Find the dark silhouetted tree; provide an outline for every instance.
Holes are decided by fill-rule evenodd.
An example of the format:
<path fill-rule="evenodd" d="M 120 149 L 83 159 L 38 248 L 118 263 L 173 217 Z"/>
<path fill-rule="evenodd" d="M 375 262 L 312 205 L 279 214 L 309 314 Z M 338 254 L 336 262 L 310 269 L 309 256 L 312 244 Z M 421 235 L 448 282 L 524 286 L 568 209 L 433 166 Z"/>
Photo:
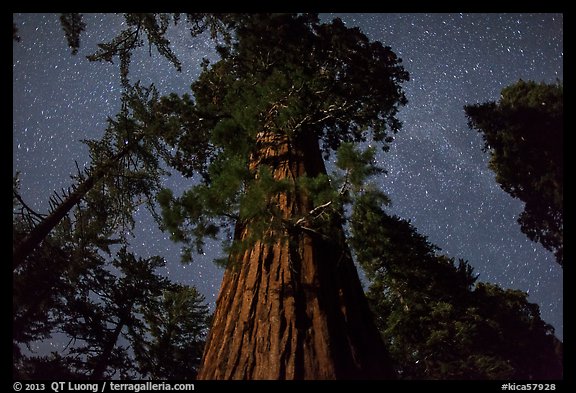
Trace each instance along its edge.
<path fill-rule="evenodd" d="M 178 285 L 173 285 L 169 288 L 164 290 L 160 298 L 142 309 L 147 328 L 147 334 L 139 337 L 134 344 L 134 350 L 139 367 L 139 372 L 144 376 L 157 380 L 176 380 L 195 379 L 200 362 L 208 329 L 209 313 L 204 297 L 193 287 Z"/>
<path fill-rule="evenodd" d="M 69 349 L 68 359 L 76 372 L 92 379 L 113 378 L 127 379 L 136 377 L 138 370 L 129 350 L 129 344 L 134 338 L 138 339 L 146 334 L 146 327 L 141 316 L 141 309 L 150 307 L 168 286 L 168 280 L 158 275 L 155 270 L 165 264 L 159 256 L 145 259 L 135 257 L 123 247 L 112 262 L 116 272 L 102 267 L 84 276 L 73 296 L 66 299 L 65 319 L 62 324 L 62 331 L 74 341 L 75 345 Z"/>
<path fill-rule="evenodd" d="M 182 150 L 174 146 L 175 141 L 195 142 L 198 138 L 190 137 L 191 131 L 177 133 L 154 112 L 157 96 L 155 87 L 143 88 L 138 82 L 131 86 L 128 79 L 129 66 L 132 51 L 143 46 L 146 40 L 150 48 L 155 47 L 159 53 L 173 63 L 177 70 L 181 69 L 180 61 L 175 56 L 165 35 L 171 20 L 176 24 L 181 18 L 181 14 L 126 13 L 124 17 L 126 27 L 112 41 L 101 43 L 97 52 L 86 57 L 91 61 L 113 61 L 114 56 L 119 58 L 121 81 L 124 88 L 122 96 L 122 111 L 114 118 L 110 118 L 103 138 L 99 141 L 85 141 L 89 145 L 92 162 L 90 167 L 78 172 L 73 185 L 60 193 L 56 193 L 50 198 L 51 208 L 50 214 L 37 216 L 41 220 L 34 220 L 34 224 L 28 231 L 13 239 L 13 268 L 17 269 L 66 215 L 95 187 L 102 187 L 114 194 L 109 200 L 120 203 L 116 210 L 119 215 L 110 218 L 111 222 L 129 223 L 132 212 L 129 206 L 144 198 L 150 208 L 160 174 L 167 174 L 159 167 L 159 158 L 178 168 L 195 168 L 195 166 L 182 163 L 181 157 L 172 157 L 166 146 L 165 137 L 171 149 Z M 222 37 L 229 42 L 228 20 L 233 20 L 232 15 L 186 14 L 192 38 L 208 30 L 213 38 Z M 60 15 L 60 21 L 73 55 L 79 50 L 81 33 L 86 27 L 80 13 L 65 13 Z M 128 194 L 134 198 L 131 203 L 124 197 L 117 199 L 125 190 L 136 187 L 142 190 L 141 194 Z M 206 146 L 201 143 L 195 148 L 189 144 L 186 149 L 201 157 L 206 154 L 199 151 Z M 13 22 L 13 40 L 19 41 L 17 25 Z"/>
<path fill-rule="evenodd" d="M 43 244 L 31 254 L 31 261 L 25 268 L 14 271 L 12 283 L 13 296 L 12 317 L 13 361 L 13 374 L 16 379 L 24 378 L 28 375 L 34 375 L 34 369 L 28 359 L 22 352 L 21 346 L 29 348 L 31 343 L 49 338 L 58 324 L 59 316 L 58 310 L 63 305 L 60 293 L 69 290 L 65 278 L 68 253 L 61 248 L 62 243 L 50 235 Z M 13 237 L 17 238 L 27 231 L 34 221 L 43 218 L 26 206 L 18 194 L 17 178 L 16 177 L 13 190 L 14 211 L 15 215 L 13 221 Z"/>
<path fill-rule="evenodd" d="M 388 215 L 381 207 L 381 203 L 375 195 L 365 194 L 354 206 L 351 225 L 352 241 L 359 262 L 364 269 L 370 282 L 368 296 L 377 319 L 378 326 L 389 348 L 399 373 L 403 379 L 496 379 L 517 380 L 562 379 L 562 354 L 555 350 L 563 345 L 555 338 L 553 328 L 541 320 L 538 306 L 527 301 L 527 294 L 516 290 L 504 290 L 495 285 L 476 282 L 472 269 L 464 260 L 456 261 L 438 254 L 439 249 L 433 245 L 409 223 L 397 217 Z"/>
<path fill-rule="evenodd" d="M 503 89 L 499 101 L 465 106 L 465 111 L 471 128 L 477 129 L 481 133 L 484 140 L 484 150 L 490 153 L 489 167 L 496 173 L 496 180 L 504 191 L 526 203 L 524 209 L 518 219 L 522 231 L 532 240 L 540 243 L 548 250 L 553 252 L 559 265 L 563 265 L 563 93 L 563 87 L 560 83 L 549 84 L 520 81 Z"/>
<path fill-rule="evenodd" d="M 58 254 L 52 253 L 53 261 L 66 267 L 57 276 L 39 268 L 50 265 L 40 258 L 37 265 L 31 264 L 17 276 L 14 294 L 14 374 L 16 378 L 130 379 L 137 378 L 187 379 L 195 377 L 203 348 L 207 327 L 207 307 L 195 288 L 172 284 L 154 271 L 165 264 L 159 256 L 146 259 L 136 257 L 122 248 L 111 264 L 92 250 L 85 250 L 81 257 L 76 251 L 60 262 Z M 28 344 L 50 338 L 54 334 L 69 342 L 65 349 L 50 356 L 23 356 L 18 344 Z M 47 243 L 39 249 L 46 253 Z"/>
<path fill-rule="evenodd" d="M 26 346 L 30 351 L 32 343 L 50 339 L 55 332 L 59 331 L 66 312 L 67 299 L 76 292 L 83 277 L 93 273 L 95 269 L 101 269 L 102 259 L 97 253 L 97 247 L 88 244 L 78 237 L 80 231 L 74 230 L 70 219 L 65 219 L 45 238 L 41 245 L 30 253 L 27 263 L 14 271 L 13 276 L 13 322 L 14 372 L 15 378 L 41 378 L 49 372 L 55 373 L 51 377 L 69 378 L 74 374 L 57 354 L 47 357 L 37 357 L 24 355 L 21 350 L 21 346 Z M 13 228 L 13 238 L 19 238 L 28 232 L 36 220 L 42 220 L 42 216 L 30 210 L 19 195 L 16 184 L 13 193 L 15 202 Z M 87 239 L 94 235 L 85 233 Z"/>
<path fill-rule="evenodd" d="M 120 229 L 124 232 L 131 230 L 133 226 L 132 213 L 142 202 L 154 213 L 155 192 L 159 189 L 160 177 L 166 173 L 159 165 L 159 158 L 168 154 L 156 135 L 154 127 L 149 124 L 150 113 L 158 97 L 153 87 L 143 88 L 137 84 L 127 93 L 123 94 L 123 110 L 114 118 L 108 118 L 108 126 L 102 139 L 83 141 L 88 145 L 92 162 L 90 167 L 83 170 L 78 169 L 78 174 L 72 178 L 76 181 L 70 189 L 57 193 L 50 198 L 51 213 L 43 216 L 37 214 L 29 230 L 13 237 L 13 268 L 17 269 L 60 222 L 71 213 L 75 206 L 91 198 L 88 203 L 104 205 L 105 209 L 101 209 L 97 219 L 107 221 L 98 224 Z"/>
<path fill-rule="evenodd" d="M 81 33 L 85 30 L 86 26 L 82 19 L 82 14 L 76 13 L 63 13 L 60 17 L 60 21 L 63 29 L 65 33 L 68 45 L 72 50 L 73 55 L 77 54 L 80 46 L 80 37 Z"/>
<path fill-rule="evenodd" d="M 130 86 L 125 79 L 121 111 L 116 117 L 108 119 L 108 126 L 102 139 L 84 141 L 89 147 L 92 162 L 90 167 L 73 176 L 75 182 L 72 188 L 50 197 L 50 214 L 39 214 L 26 205 L 15 184 L 13 188 L 14 207 L 13 254 L 14 282 L 14 375 L 24 378 L 44 377 L 50 369 L 54 377 L 102 377 L 111 373 L 125 377 L 137 368 L 126 357 L 127 349 L 117 345 L 120 337 L 128 329 L 134 343 L 138 334 L 145 336 L 150 328 L 141 321 L 133 321 L 140 331 L 130 325 L 130 314 L 145 306 L 143 302 L 122 304 L 111 295 L 117 280 L 99 253 L 110 253 L 110 246 L 119 243 L 127 243 L 126 235 L 134 225 L 132 214 L 139 205 L 146 203 L 153 214 L 154 194 L 165 171 L 160 168 L 160 158 L 176 166 L 194 168 L 193 164 L 181 164 L 178 157 L 172 157 L 162 139 L 162 132 L 170 131 L 170 125 L 162 123 L 162 118 L 153 115 L 157 94 L 153 87 Z M 164 15 L 144 14 L 125 14 L 127 25 L 137 33 L 131 37 L 130 48 L 120 41 L 113 45 L 116 55 L 124 56 L 124 65 L 129 64 L 129 54 L 123 53 L 143 45 L 139 34 L 145 34 L 149 42 L 178 67 L 179 63 L 172 53 L 164 36 L 168 20 Z M 83 341 L 85 346 L 72 345 L 68 355 L 63 357 L 59 354 L 41 357 L 23 356 L 20 346 L 48 338 L 55 332 L 68 334 L 74 342 Z M 85 28 L 81 14 L 62 14 L 60 20 L 74 55 L 80 46 L 80 34 Z M 195 375 L 202 342 L 198 331 L 205 329 L 205 318 L 199 321 L 192 340 L 186 347 L 196 359 L 184 368 L 170 370 L 182 376 L 186 370 Z M 215 25 L 218 19 L 207 17 L 202 22 L 189 15 L 187 20 L 196 22 L 195 35 L 209 28 L 214 36 L 221 28 Z M 200 312 L 196 308 L 192 317 L 179 309 L 189 329 Z M 101 45 L 99 50 L 90 60 L 107 60 L 106 47 Z M 153 276 L 142 278 L 139 288 L 144 291 L 154 284 Z M 169 341 L 182 336 L 162 337 L 164 345 L 183 345 Z M 161 371 L 148 367 L 147 373 L 161 375 Z M 121 261 L 136 257 L 122 252 Z M 190 288 L 182 287 L 177 291 L 191 295 Z M 13 25 L 13 39 L 18 42 L 17 27 Z M 99 317 L 104 318 L 100 326 L 94 323 Z M 200 308 L 200 300 L 195 297 L 194 305 Z M 172 137 L 172 141 L 186 136 L 181 132 L 178 137 Z M 154 294 L 144 294 L 151 301 Z M 93 316 L 92 323 L 88 323 L 89 314 Z M 80 316 L 83 322 L 73 318 Z"/>
<path fill-rule="evenodd" d="M 136 360 L 135 354 L 146 353 L 146 359 L 156 360 L 161 352 L 153 340 L 150 348 L 141 348 L 147 337 L 157 338 L 160 331 L 163 348 L 179 349 L 171 364 L 172 375 L 194 377 L 206 334 L 206 306 L 203 299 L 194 288 L 173 284 L 154 271 L 165 264 L 161 257 L 137 258 L 123 247 L 111 263 L 104 257 L 119 240 L 109 236 L 114 235 L 114 226 L 109 225 L 107 209 L 111 207 L 105 194 L 91 192 L 81 206 L 77 205 L 71 217 L 64 218 L 37 248 L 30 255 L 27 263 L 14 271 L 13 290 L 13 376 L 18 379 L 32 379 L 143 378 L 147 375 L 169 377 L 165 367 L 169 364 L 158 361 L 141 365 Z M 30 221 L 42 219 L 23 204 L 18 192 L 17 177 L 14 186 L 14 235 L 27 230 Z M 31 344 L 51 339 L 54 335 L 69 342 L 65 349 L 47 356 L 35 356 L 22 352 L 22 345 L 31 351 Z M 168 315 L 179 319 L 153 320 L 152 315 Z"/>

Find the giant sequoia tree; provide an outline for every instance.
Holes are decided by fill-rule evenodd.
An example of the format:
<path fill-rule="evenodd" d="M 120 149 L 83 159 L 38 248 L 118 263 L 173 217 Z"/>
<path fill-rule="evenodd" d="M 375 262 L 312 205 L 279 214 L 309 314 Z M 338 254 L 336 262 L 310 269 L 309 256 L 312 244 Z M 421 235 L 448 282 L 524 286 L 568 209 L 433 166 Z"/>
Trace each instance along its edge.
<path fill-rule="evenodd" d="M 399 84 L 409 79 L 394 51 L 378 42 L 371 42 L 358 28 L 347 28 L 339 19 L 321 25 L 316 15 L 279 14 L 275 15 L 239 15 L 226 21 L 234 33 L 229 43 L 219 46 L 220 60 L 211 65 L 206 60 L 201 76 L 192 86 L 194 99 L 172 95 L 163 99 L 160 111 L 167 123 L 188 119 L 182 128 L 193 128 L 194 147 L 180 137 L 181 165 L 186 166 L 186 157 L 198 159 L 197 151 L 206 153 L 202 181 L 178 198 L 168 190 L 159 195 L 166 226 L 177 240 L 190 242 L 200 250 L 205 236 L 215 236 L 222 229 L 234 227 L 229 236 L 227 267 L 198 377 L 202 379 L 298 379 L 393 378 L 392 367 L 373 321 L 342 229 L 346 211 L 341 205 L 363 192 L 360 182 L 371 170 L 366 166 L 372 154 L 357 152 L 351 144 L 370 140 L 380 142 L 385 151 L 401 124 L 395 117 L 399 106 L 407 103 Z M 323 158 L 338 150 L 343 177 L 331 179 L 327 174 Z"/>
<path fill-rule="evenodd" d="M 521 80 L 501 90 L 500 101 L 465 106 L 465 110 L 471 128 L 477 129 L 482 135 L 485 144 L 484 149 L 490 153 L 489 167 L 496 173 L 496 179 L 504 191 L 526 203 L 524 209 L 518 219 L 521 229 L 531 240 L 539 242 L 548 250 L 553 252 L 559 265 L 563 265 L 563 96 L 563 88 L 561 84 L 547 84 Z"/>

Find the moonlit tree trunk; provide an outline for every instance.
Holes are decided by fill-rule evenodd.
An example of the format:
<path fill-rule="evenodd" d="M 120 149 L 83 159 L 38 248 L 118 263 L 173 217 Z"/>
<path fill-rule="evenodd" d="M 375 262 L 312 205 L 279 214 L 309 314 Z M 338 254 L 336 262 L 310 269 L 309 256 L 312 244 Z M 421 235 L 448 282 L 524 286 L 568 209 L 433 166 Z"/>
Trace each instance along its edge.
<path fill-rule="evenodd" d="M 70 211 L 75 205 L 79 203 L 92 188 L 97 181 L 104 176 L 104 172 L 100 172 L 97 176 L 90 176 L 83 182 L 79 185 L 77 189 L 68 196 L 61 204 L 56 207 L 53 212 L 41 221 L 37 226 L 33 228 L 29 234 L 13 247 L 13 270 L 17 269 L 25 260 L 40 244 L 56 226 Z"/>
<path fill-rule="evenodd" d="M 211 329 L 205 349 L 198 379 L 388 379 L 394 376 L 387 354 L 372 318 L 351 254 L 345 243 L 342 227 L 336 230 L 338 240 L 328 239 L 312 231 L 296 227 L 292 230 L 287 229 L 273 242 L 259 241 L 244 253 L 233 258 L 224 276 Z M 302 133 L 296 140 L 288 141 L 286 137 L 269 132 L 262 133 L 258 141 L 259 152 L 251 161 L 252 168 L 268 164 L 276 180 L 287 179 L 292 182 L 302 175 L 314 176 L 326 172 L 316 136 L 312 133 Z M 271 197 L 286 221 L 305 215 L 314 207 L 304 193 L 281 193 Z M 244 239 L 250 232 L 250 222 L 236 227 L 236 239 Z"/>
<path fill-rule="evenodd" d="M 20 241 L 13 246 L 13 270 L 16 270 L 26 259 L 44 240 L 48 235 L 76 205 L 80 203 L 99 181 L 105 177 L 110 175 L 110 170 L 123 158 L 127 155 L 143 137 L 139 137 L 136 142 L 126 146 L 103 164 L 99 166 L 82 182 L 47 216 Z"/>

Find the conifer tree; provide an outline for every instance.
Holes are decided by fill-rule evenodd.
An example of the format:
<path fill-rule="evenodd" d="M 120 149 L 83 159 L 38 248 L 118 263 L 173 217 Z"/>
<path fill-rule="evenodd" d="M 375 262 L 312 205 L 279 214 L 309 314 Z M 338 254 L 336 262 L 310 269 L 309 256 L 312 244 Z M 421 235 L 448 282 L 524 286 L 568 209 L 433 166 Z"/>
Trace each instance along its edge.
<path fill-rule="evenodd" d="M 142 309 L 148 334 L 139 337 L 135 336 L 134 350 L 139 367 L 140 374 L 155 380 L 164 379 L 183 380 L 196 378 L 198 367 L 199 367 L 209 322 L 209 313 L 204 297 L 195 288 L 174 284 L 164 290 L 157 300 Z"/>
<path fill-rule="evenodd" d="M 530 239 L 539 243 L 554 254 L 558 263 L 563 266 L 563 171 L 564 167 L 563 154 L 563 88 L 560 83 L 548 84 L 521 80 L 502 90 L 499 101 L 464 106 L 469 122 L 469 126 L 481 133 L 484 141 L 484 150 L 490 154 L 489 166 L 496 174 L 496 180 L 504 191 L 525 203 L 524 210 L 517 219 L 522 231 Z"/>
<path fill-rule="evenodd" d="M 77 54 L 80 47 L 80 37 L 81 33 L 85 30 L 86 26 L 82 19 L 82 14 L 76 13 L 63 13 L 60 17 L 60 21 L 63 29 L 65 33 L 68 45 L 71 49 L 73 55 Z"/>
<path fill-rule="evenodd" d="M 137 84 L 123 94 L 123 108 L 116 117 L 108 119 L 108 126 L 102 139 L 84 141 L 90 149 L 91 166 L 82 170 L 78 169 L 77 175 L 73 176 L 74 183 L 70 188 L 50 197 L 50 213 L 46 215 L 34 214 L 35 219 L 25 232 L 21 232 L 13 238 L 13 269 L 19 268 L 29 256 L 61 221 L 70 215 L 74 207 L 80 204 L 99 205 L 98 218 L 104 222 L 98 223 L 111 230 L 117 229 L 125 233 L 133 228 L 132 214 L 142 200 L 154 215 L 154 192 L 159 188 L 160 176 L 167 174 L 160 166 L 159 158 L 169 155 L 156 134 L 156 130 L 151 122 L 151 111 L 157 99 L 157 94 L 153 86 L 146 89 Z M 22 199 L 15 190 L 15 197 Z"/>
<path fill-rule="evenodd" d="M 104 255 L 111 256 L 118 240 L 113 238 L 115 230 L 108 222 L 110 204 L 105 203 L 107 196 L 92 191 L 82 205 L 78 205 L 71 216 L 62 220 L 40 245 L 30 254 L 27 263 L 14 272 L 13 287 L 13 376 L 18 379 L 58 379 L 116 378 L 120 379 L 143 378 L 148 375 L 158 378 L 195 377 L 206 332 L 207 307 L 195 288 L 173 284 L 154 271 L 165 263 L 161 257 L 137 258 L 123 246 L 111 262 Z M 41 219 L 25 205 L 19 195 L 16 177 L 14 184 L 15 236 L 34 225 L 31 221 Z M 29 353 L 32 345 L 39 342 L 51 340 L 55 336 L 68 342 L 64 349 L 47 356 L 34 356 Z M 161 361 L 162 350 L 172 347 L 177 356 L 170 364 Z M 143 346 L 148 336 L 157 337 L 161 332 L 161 343 L 154 341 L 150 347 Z M 176 319 L 154 319 L 152 316 L 167 315 Z M 25 345 L 29 351 L 22 352 Z"/>
<path fill-rule="evenodd" d="M 354 206 L 351 227 L 352 236 L 351 241 L 358 259 L 370 282 L 368 296 L 377 319 L 377 324 L 387 344 L 399 375 L 404 379 L 491 379 L 524 380 L 561 379 L 563 371 L 561 348 L 562 344 L 554 335 L 554 329 L 541 319 L 538 306 L 527 301 L 527 294 L 517 290 L 505 290 L 496 285 L 476 282 L 477 278 L 466 261 L 453 259 L 439 254 L 439 248 L 431 244 L 408 222 L 385 212 L 380 201 L 372 195 L 364 194 Z"/>
<path fill-rule="evenodd" d="M 175 239 L 189 243 L 188 255 L 202 250 L 204 238 L 217 236 L 219 232 L 231 227 L 226 270 L 199 375 L 201 379 L 298 379 L 393 378 L 392 367 L 373 322 L 342 228 L 346 218 L 343 206 L 354 187 L 360 192 L 361 186 L 352 174 L 362 177 L 361 171 L 353 171 L 367 158 L 348 145 L 370 140 L 379 143 L 386 150 L 400 126 L 395 114 L 406 101 L 399 85 L 409 78 L 392 50 L 378 42 L 372 42 L 357 28 L 348 28 L 338 19 L 324 25 L 312 14 L 237 15 L 227 21 L 233 32 L 231 40 L 217 47 L 221 59 L 212 65 L 206 61 L 201 76 L 191 85 L 195 98 L 170 96 L 162 99 L 165 116 L 177 120 L 182 111 L 196 115 L 189 116 L 196 140 L 202 141 L 208 154 L 201 182 L 177 198 L 167 189 L 159 195 L 165 225 Z M 338 150 L 346 158 L 346 152 L 356 152 L 342 162 L 342 171 L 349 175 L 333 180 L 327 174 L 323 158 Z M 185 138 L 180 138 L 182 157 L 199 157 L 188 152 Z"/>

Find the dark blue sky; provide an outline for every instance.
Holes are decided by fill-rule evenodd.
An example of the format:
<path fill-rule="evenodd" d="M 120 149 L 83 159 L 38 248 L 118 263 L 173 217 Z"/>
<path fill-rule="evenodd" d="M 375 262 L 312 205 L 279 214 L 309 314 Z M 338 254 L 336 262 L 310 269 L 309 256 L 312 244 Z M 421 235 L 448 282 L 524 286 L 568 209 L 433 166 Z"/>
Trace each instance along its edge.
<path fill-rule="evenodd" d="M 530 294 L 529 300 L 540 305 L 542 318 L 554 326 L 559 337 L 563 338 L 563 273 L 551 254 L 521 234 L 516 218 L 524 206 L 500 189 L 487 165 L 488 156 L 481 151 L 481 136 L 467 127 L 463 105 L 497 99 L 502 88 L 520 79 L 551 83 L 563 78 L 563 17 L 559 14 L 337 14 L 350 26 L 359 26 L 369 37 L 390 46 L 402 59 L 412 78 L 404 87 L 410 103 L 399 112 L 404 125 L 389 153 L 379 155 L 380 163 L 389 173 L 377 181 L 392 200 L 391 212 L 410 220 L 418 230 L 450 256 L 467 259 L 480 275 L 479 280 L 526 291 Z M 87 30 L 82 37 L 78 56 L 71 56 L 56 14 L 14 14 L 22 41 L 13 43 L 13 172 L 21 171 L 21 191 L 25 200 L 39 211 L 46 211 L 50 193 L 70 185 L 70 175 L 75 172 L 75 159 L 81 166 L 88 163 L 87 147 L 78 141 L 88 138 L 99 138 L 103 135 L 106 117 L 118 113 L 120 87 L 117 65 L 91 63 L 84 57 L 94 51 L 97 43 L 108 39 L 121 28 L 122 18 L 115 15 L 85 14 Z M 167 235 L 159 231 L 145 209 L 138 213 L 133 248 L 140 256 L 162 255 L 169 262 L 165 272 L 172 280 L 197 286 L 213 307 L 223 272 L 211 262 L 219 253 L 219 244 L 213 244 L 189 266 L 179 263 L 179 246 L 170 242 Z M 131 70 L 132 81 L 140 79 L 144 85 L 154 82 L 162 93 L 185 93 L 197 75 L 201 58 L 213 55 L 210 41 L 199 38 L 192 40 L 184 29 L 176 29 L 169 35 L 184 70 L 179 74 L 167 60 L 155 53 L 149 58 L 146 48 L 134 58 Z M 165 184 L 180 192 L 191 184 L 175 174 Z M 322 15 L 326 20 L 337 15 Z M 61 345 L 55 341 L 52 349 Z"/>

